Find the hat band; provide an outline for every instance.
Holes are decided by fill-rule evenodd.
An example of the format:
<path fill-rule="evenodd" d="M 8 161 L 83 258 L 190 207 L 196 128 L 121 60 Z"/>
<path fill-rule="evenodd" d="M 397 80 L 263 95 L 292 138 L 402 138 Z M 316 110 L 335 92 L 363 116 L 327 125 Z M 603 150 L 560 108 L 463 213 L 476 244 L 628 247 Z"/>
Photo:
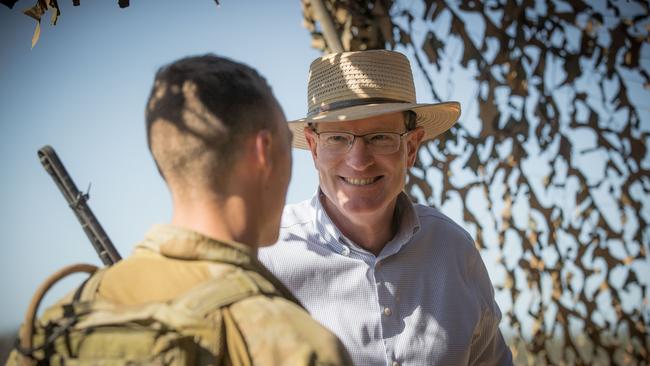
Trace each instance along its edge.
<path fill-rule="evenodd" d="M 411 103 L 408 101 L 400 100 L 388 98 L 363 98 L 361 99 L 357 99 L 340 101 L 321 105 L 314 108 L 307 112 L 307 116 L 312 116 L 319 113 L 324 112 L 336 110 L 344 108 L 362 105 L 372 104 L 389 103 Z"/>

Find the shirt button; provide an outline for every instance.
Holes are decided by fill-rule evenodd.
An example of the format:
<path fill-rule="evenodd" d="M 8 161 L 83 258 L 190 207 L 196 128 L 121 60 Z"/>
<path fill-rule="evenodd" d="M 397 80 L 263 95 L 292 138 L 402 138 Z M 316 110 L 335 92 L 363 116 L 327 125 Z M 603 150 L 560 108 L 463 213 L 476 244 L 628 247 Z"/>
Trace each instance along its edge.
<path fill-rule="evenodd" d="M 341 254 L 345 256 L 348 256 L 350 253 L 350 249 L 348 247 L 344 246 L 341 251 Z"/>
<path fill-rule="evenodd" d="M 388 307 L 385 307 L 383 311 L 384 315 L 389 316 L 392 314 L 392 310 Z"/>

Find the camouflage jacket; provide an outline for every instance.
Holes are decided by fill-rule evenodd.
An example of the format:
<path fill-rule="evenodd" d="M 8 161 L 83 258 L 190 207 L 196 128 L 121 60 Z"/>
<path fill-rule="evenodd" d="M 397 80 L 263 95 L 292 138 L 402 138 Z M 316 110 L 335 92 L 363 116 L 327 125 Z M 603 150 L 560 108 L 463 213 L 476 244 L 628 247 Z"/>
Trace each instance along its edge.
<path fill-rule="evenodd" d="M 251 279 L 262 291 L 230 304 L 223 319 L 229 326 L 216 326 L 213 332 L 220 333 L 212 339 L 226 339 L 227 346 L 217 347 L 214 352 L 229 352 L 228 362 L 257 365 L 347 365 L 352 363 L 341 342 L 335 336 L 314 320 L 310 316 L 293 296 L 257 259 L 255 250 L 241 243 L 219 241 L 185 229 L 168 225 L 156 225 L 148 232 L 143 241 L 136 246 L 133 255 L 102 271 L 101 276 L 92 287 L 95 296 L 98 301 L 128 308 L 144 305 L 160 316 L 167 317 L 166 323 L 174 323 L 175 312 L 164 312 L 155 307 L 158 303 L 168 303 L 182 297 L 192 289 L 208 288 L 212 291 L 220 291 L 220 287 L 206 287 L 205 284 L 220 278 Z M 101 323 L 101 316 L 95 315 L 83 321 Z M 15 364 L 15 350 L 7 365 Z M 49 310 L 44 313 L 44 318 L 53 313 Z M 223 359 L 223 355 L 216 355 L 218 359 Z M 231 288 L 233 281 L 227 281 Z"/>

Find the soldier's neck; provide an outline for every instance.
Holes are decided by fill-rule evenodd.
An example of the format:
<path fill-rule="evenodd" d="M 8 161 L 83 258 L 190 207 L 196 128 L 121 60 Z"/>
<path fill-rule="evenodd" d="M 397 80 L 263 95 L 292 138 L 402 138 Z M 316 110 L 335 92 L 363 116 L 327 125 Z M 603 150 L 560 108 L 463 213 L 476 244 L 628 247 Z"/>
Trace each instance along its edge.
<path fill-rule="evenodd" d="M 199 200 L 189 200 L 174 202 L 174 209 L 171 224 L 177 226 L 187 228 L 218 240 L 235 241 L 256 248 L 259 241 L 259 231 L 251 221 L 246 202 L 239 196 L 230 196 L 226 198 L 206 197 Z"/>

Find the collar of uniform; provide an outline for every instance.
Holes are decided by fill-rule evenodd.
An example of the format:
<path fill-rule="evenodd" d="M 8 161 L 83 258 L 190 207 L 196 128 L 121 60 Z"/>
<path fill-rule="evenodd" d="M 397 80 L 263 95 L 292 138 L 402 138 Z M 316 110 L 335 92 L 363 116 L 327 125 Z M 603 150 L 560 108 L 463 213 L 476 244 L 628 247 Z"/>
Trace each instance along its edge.
<path fill-rule="evenodd" d="M 380 254 L 378 259 L 386 257 L 396 253 L 403 247 L 420 228 L 420 223 L 417 213 L 413 204 L 405 193 L 401 192 L 397 198 L 396 206 L 398 211 L 399 228 L 395 237 L 388 242 Z M 343 243 L 349 243 L 356 248 L 362 250 L 359 246 L 346 237 L 336 226 L 329 217 L 320 200 L 322 193 L 319 188 L 310 203 L 314 213 L 314 230 L 321 235 L 323 242 L 339 254 L 349 253 L 349 247 Z"/>
<path fill-rule="evenodd" d="M 231 264 L 244 269 L 256 272 L 270 282 L 273 286 L 283 297 L 292 301 L 302 307 L 300 301 L 257 259 L 257 250 L 239 242 L 218 240 L 188 229 L 171 225 L 154 225 L 147 233 L 143 241 L 136 246 L 135 250 L 146 250 L 153 251 L 165 257 L 187 260 L 204 260 Z"/>
<path fill-rule="evenodd" d="M 154 225 L 147 233 L 143 241 L 136 246 L 136 248 L 142 248 L 154 251 L 164 256 L 174 258 L 188 260 L 203 260 L 223 262 L 248 267 L 255 263 L 256 251 L 252 248 L 243 244 L 231 241 L 226 241 L 214 239 L 194 231 L 181 227 L 170 225 Z"/>

